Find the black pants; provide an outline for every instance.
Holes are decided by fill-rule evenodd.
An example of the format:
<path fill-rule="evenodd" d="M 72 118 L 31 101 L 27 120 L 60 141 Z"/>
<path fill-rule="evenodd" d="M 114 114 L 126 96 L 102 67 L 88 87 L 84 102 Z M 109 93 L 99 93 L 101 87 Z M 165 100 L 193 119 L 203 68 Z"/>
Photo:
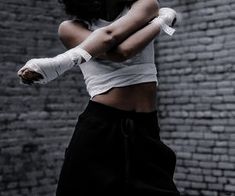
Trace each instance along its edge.
<path fill-rule="evenodd" d="M 124 111 L 92 101 L 90 101 L 84 112 L 80 115 L 74 132 L 71 140 L 65 153 L 65 158 L 60 175 L 56 195 L 59 196 L 87 196 L 95 194 L 107 195 L 112 196 L 116 195 L 131 194 L 147 196 L 153 195 L 158 196 L 180 196 L 173 181 L 173 177 L 176 161 L 176 157 L 174 152 L 160 140 L 157 111 L 146 113 Z"/>

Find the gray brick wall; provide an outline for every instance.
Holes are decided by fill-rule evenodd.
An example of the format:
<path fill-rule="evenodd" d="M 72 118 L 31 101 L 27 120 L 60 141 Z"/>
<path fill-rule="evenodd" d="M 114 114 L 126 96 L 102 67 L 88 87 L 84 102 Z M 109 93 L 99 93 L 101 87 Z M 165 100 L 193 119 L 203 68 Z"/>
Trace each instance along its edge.
<path fill-rule="evenodd" d="M 8 0 L 4 1 L 0 1 L 0 63 L 0 126 L 0 196 L 50 196 L 54 195 L 59 173 L 63 159 L 65 147 L 68 143 L 74 128 L 78 115 L 83 109 L 88 99 L 82 78 L 83 78 L 79 69 L 74 69 L 58 79 L 45 86 L 25 86 L 19 85 L 19 81 L 16 75 L 17 70 L 28 60 L 32 58 L 39 57 L 53 56 L 65 50 L 58 38 L 57 33 L 58 25 L 65 17 L 64 13 L 56 0 L 40 1 L 23 0 L 19 1 L 15 0 Z"/>
<path fill-rule="evenodd" d="M 201 1 L 193 0 L 166 0 L 161 2 L 162 6 L 172 6 L 182 13 L 184 19 L 173 39 L 163 35 L 156 42 L 156 61 L 160 86 L 158 94 L 159 112 L 162 139 L 176 152 L 177 158 L 175 181 L 183 196 L 235 196 L 235 127 L 234 64 L 235 38 L 234 15 L 235 2 L 231 0 L 220 1 L 216 0 Z M 59 41 L 57 35 L 57 29 L 60 22 L 66 17 L 56 0 L 41 1 L 9 0 L 0 2 L 0 63 L 0 126 L 0 196 L 7 196 L 45 196 L 54 195 L 59 173 L 63 159 L 65 148 L 71 137 L 78 115 L 84 108 L 88 100 L 88 96 L 84 86 L 80 70 L 73 69 L 58 79 L 45 86 L 20 86 L 15 72 L 28 60 L 35 57 L 53 56 L 65 50 Z"/>
<path fill-rule="evenodd" d="M 235 196 L 235 144 L 234 140 L 235 126 L 235 91 L 234 87 L 235 83 L 234 55 L 235 49 L 235 35 L 234 18 L 235 0 L 226 0 L 222 1 L 216 0 L 201 1 L 195 0 L 166 0 L 161 2 L 161 6 L 170 6 L 175 8 L 182 13 L 183 19 L 174 37 L 170 38 L 164 35 L 160 37 L 156 44 L 156 59 L 160 86 L 158 95 L 159 113 L 162 139 L 173 148 L 177 155 L 177 163 L 175 177 L 175 181 L 182 195 L 199 196 L 203 195 L 208 196 Z"/>

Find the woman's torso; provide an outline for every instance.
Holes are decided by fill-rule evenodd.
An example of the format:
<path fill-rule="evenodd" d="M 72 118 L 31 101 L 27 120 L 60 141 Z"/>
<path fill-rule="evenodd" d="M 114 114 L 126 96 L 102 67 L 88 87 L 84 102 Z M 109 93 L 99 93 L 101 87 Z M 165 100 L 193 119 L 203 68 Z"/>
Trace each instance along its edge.
<path fill-rule="evenodd" d="M 154 62 L 154 51 L 153 40 L 144 50 L 136 55 L 132 58 L 126 61 L 121 63 L 117 63 L 99 59 L 95 59 L 88 64 L 84 65 L 81 67 L 86 81 L 88 92 L 92 90 L 92 92 L 96 91 L 95 96 L 91 95 L 91 100 L 123 110 L 129 110 L 139 112 L 150 112 L 156 109 L 156 98 L 157 82 L 156 75 L 153 74 L 156 70 Z M 116 76 L 111 74 L 116 72 L 124 74 L 129 73 L 135 74 L 130 80 L 133 84 L 125 86 L 119 83 L 115 83 L 114 87 L 110 88 L 106 88 L 106 92 L 102 92 L 105 87 L 100 86 L 102 90 L 100 92 L 96 90 L 98 85 L 94 86 L 88 84 L 96 83 L 92 81 L 92 80 L 96 74 L 106 77 L 106 76 L 111 78 Z M 107 25 L 112 23 L 104 20 L 100 19 L 92 22 L 92 25 L 90 25 L 90 30 L 95 30 L 99 28 Z M 129 10 L 126 7 L 121 14 L 116 18 L 119 18 Z M 152 79 L 145 80 L 143 76 L 137 74 L 139 73 L 146 74 L 146 78 L 150 78 Z M 102 77 L 100 79 L 97 75 L 96 81 L 100 81 L 105 82 Z M 139 79 L 140 82 L 136 82 L 135 79 Z M 132 69 L 133 65 L 137 68 Z M 128 80 L 126 83 L 128 84 Z"/>
<path fill-rule="evenodd" d="M 114 107 L 119 109 L 131 111 L 142 112 L 150 112 L 155 110 L 156 108 L 156 85 L 153 81 L 148 83 L 137 84 L 133 85 L 124 87 L 115 87 L 109 91 L 103 94 L 97 95 L 91 99 L 94 101 Z"/>

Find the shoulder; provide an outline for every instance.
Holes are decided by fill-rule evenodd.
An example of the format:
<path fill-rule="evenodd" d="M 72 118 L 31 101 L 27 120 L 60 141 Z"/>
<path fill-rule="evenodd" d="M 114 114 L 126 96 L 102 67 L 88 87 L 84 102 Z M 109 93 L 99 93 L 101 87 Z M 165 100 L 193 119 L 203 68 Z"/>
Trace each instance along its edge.
<path fill-rule="evenodd" d="M 78 20 L 67 20 L 62 22 L 61 22 L 58 29 L 58 36 L 61 38 L 65 38 L 69 36 L 76 30 L 76 31 L 81 30 L 81 31 L 87 29 L 88 29 L 88 24 L 85 23 L 85 22 Z"/>
<path fill-rule="evenodd" d="M 80 20 L 66 20 L 62 22 L 61 22 L 58 29 L 58 33 L 59 35 L 63 35 L 65 34 L 69 31 L 73 30 L 73 28 L 88 28 L 88 24 L 87 24 L 84 22 Z"/>
<path fill-rule="evenodd" d="M 65 47 L 69 48 L 74 47 L 74 46 L 79 44 L 80 43 L 91 33 L 86 24 L 79 20 L 65 20 L 67 21 L 63 21 L 59 26 L 58 30 L 58 34 L 59 38 L 64 45 Z"/>

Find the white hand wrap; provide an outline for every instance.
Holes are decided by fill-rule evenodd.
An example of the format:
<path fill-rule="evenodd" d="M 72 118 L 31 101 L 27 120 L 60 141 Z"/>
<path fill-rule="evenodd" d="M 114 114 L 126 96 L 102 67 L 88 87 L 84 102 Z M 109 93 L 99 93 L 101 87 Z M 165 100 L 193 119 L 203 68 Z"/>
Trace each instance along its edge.
<path fill-rule="evenodd" d="M 175 19 L 176 19 L 177 15 L 176 11 L 170 8 L 161 8 L 159 11 L 159 16 L 152 20 L 151 23 L 154 23 L 160 25 L 160 28 L 167 34 L 171 36 L 175 33 L 175 29 L 171 27 L 170 27 Z"/>
<path fill-rule="evenodd" d="M 90 54 L 78 46 L 76 47 L 71 49 L 64 53 L 52 58 L 46 58 L 32 59 L 27 62 L 25 66 L 23 66 L 20 70 L 26 69 L 26 68 L 32 71 L 39 73 L 44 77 L 38 81 L 34 81 L 34 83 L 38 83 L 43 84 L 47 83 L 56 78 L 62 74 L 66 71 L 77 65 L 81 64 L 82 60 L 82 57 L 86 62 L 90 60 L 92 57 Z"/>

